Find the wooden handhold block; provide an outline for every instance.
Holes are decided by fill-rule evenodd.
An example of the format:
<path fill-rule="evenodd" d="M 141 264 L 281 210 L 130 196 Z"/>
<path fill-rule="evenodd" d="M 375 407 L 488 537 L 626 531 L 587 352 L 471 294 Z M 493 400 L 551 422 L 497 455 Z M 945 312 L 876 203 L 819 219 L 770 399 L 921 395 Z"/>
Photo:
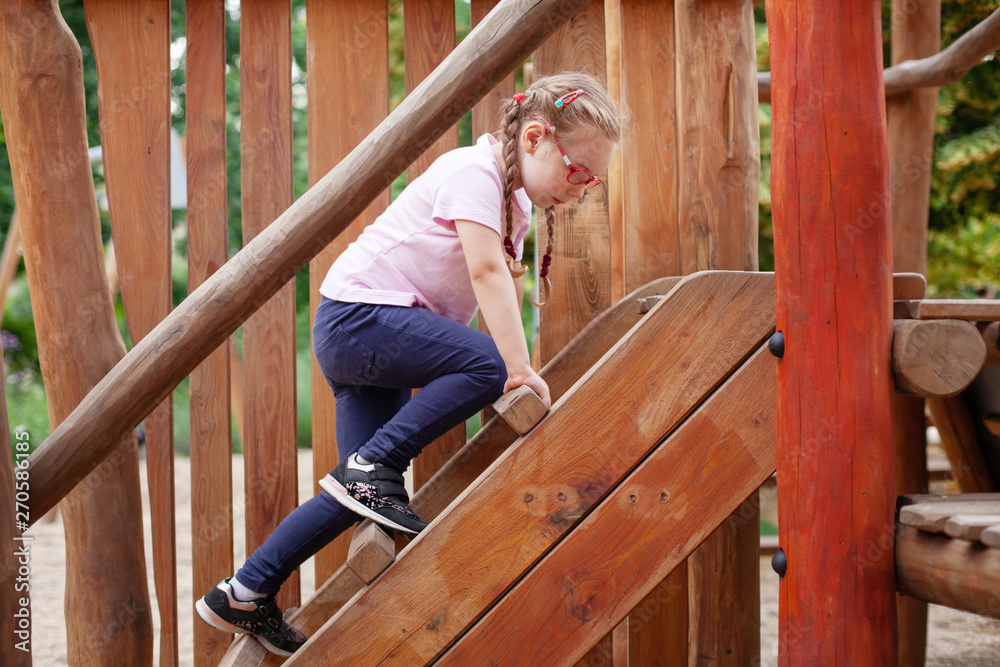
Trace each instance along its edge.
<path fill-rule="evenodd" d="M 1000 548 L 1000 526 L 995 526 L 984 530 L 980 536 L 981 542 L 987 546 L 995 548 Z"/>
<path fill-rule="evenodd" d="M 235 639 L 220 663 L 218 667 L 259 667 L 270 653 L 257 641 L 253 635 L 242 634 Z"/>
<path fill-rule="evenodd" d="M 371 521 L 365 521 L 355 528 L 349 549 L 346 565 L 367 585 L 382 573 L 395 560 L 395 541 L 386 531 L 377 524 Z"/>
<path fill-rule="evenodd" d="M 992 514 L 990 515 L 957 515 L 948 519 L 945 526 L 945 533 L 954 538 L 970 541 L 980 541 L 981 535 L 985 529 L 993 527 L 1000 528 L 1000 515 Z"/>
<path fill-rule="evenodd" d="M 653 295 L 642 297 L 636 299 L 636 312 L 639 314 L 647 314 L 663 297 L 663 295 Z"/>
<path fill-rule="evenodd" d="M 522 385 L 513 389 L 506 393 L 493 403 L 493 407 L 512 429 L 520 435 L 525 435 L 544 417 L 548 410 L 538 395 L 527 386 Z"/>
<path fill-rule="evenodd" d="M 1000 514 L 1000 501 L 996 500 L 994 494 L 994 500 L 988 501 L 964 501 L 949 503 L 921 504 L 902 507 L 899 512 L 899 522 L 904 525 L 912 527 L 927 532 L 941 533 L 945 532 L 947 521 L 953 517 L 990 516 Z"/>
<path fill-rule="evenodd" d="M 975 378 L 981 369 L 986 356 L 986 348 L 981 334 L 973 324 L 958 320 L 896 320 L 893 327 L 892 365 L 897 392 L 932 398 L 954 396 L 966 388 Z"/>

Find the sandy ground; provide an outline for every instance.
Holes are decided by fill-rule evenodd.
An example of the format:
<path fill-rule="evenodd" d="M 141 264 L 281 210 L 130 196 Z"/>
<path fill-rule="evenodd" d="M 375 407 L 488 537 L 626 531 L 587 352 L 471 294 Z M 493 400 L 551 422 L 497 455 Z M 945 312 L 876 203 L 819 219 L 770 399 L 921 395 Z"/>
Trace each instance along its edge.
<path fill-rule="evenodd" d="M 36 666 L 67 665 L 63 608 L 65 550 L 61 519 L 57 516 L 41 520 L 27 533 L 33 536 L 31 570 L 33 660 Z M 1000 666 L 1000 621 L 985 618 L 932 605 L 930 613 L 927 665 L 937 667 L 981 667 Z M 191 627 L 196 620 L 193 613 L 194 596 L 191 587 L 189 475 L 188 458 L 175 460 L 178 540 L 179 624 L 182 632 L 178 642 L 182 665 L 193 665 Z M 777 617 L 778 577 L 770 568 L 770 558 L 761 558 L 760 570 L 762 607 L 761 613 L 762 666 L 777 665 Z M 301 452 L 299 463 L 301 501 L 311 496 L 313 479 L 309 452 Z M 242 526 L 242 457 L 234 457 L 234 512 L 237 526 Z M 315 589 L 312 561 L 302 568 L 302 593 L 305 600 Z M 235 564 L 241 564 L 245 557 L 242 532 L 238 530 L 235 540 L 236 547 Z M 148 566 L 151 570 L 148 506 L 143 506 L 146 513 L 146 550 Z M 772 498 L 766 498 L 761 507 L 765 515 L 773 510 Z M 158 619 L 154 617 L 154 636 L 158 637 Z"/>

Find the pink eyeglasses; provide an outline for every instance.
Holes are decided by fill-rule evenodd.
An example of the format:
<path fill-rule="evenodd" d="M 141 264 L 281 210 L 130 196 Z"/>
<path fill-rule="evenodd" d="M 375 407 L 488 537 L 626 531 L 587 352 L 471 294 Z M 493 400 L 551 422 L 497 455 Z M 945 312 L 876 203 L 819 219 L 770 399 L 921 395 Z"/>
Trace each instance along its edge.
<path fill-rule="evenodd" d="M 555 143 L 566 165 L 569 169 L 569 173 L 567 177 L 568 182 L 574 185 L 584 185 L 586 189 L 590 189 L 598 185 L 602 182 L 600 178 L 592 176 L 586 171 L 580 168 L 574 167 L 564 150 L 555 138 L 554 128 L 543 120 L 543 124 L 547 131 L 551 132 Z M 539 120 L 543 119 L 534 117 Z"/>

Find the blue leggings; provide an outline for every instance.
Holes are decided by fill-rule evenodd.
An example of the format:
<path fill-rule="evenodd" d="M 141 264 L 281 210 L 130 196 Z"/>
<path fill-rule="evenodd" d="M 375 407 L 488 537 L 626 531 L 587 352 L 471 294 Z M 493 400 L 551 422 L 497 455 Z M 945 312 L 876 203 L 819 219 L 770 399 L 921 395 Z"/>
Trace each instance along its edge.
<path fill-rule="evenodd" d="M 340 459 L 359 451 L 363 458 L 403 471 L 423 447 L 500 397 L 507 377 L 505 366 L 491 337 L 420 307 L 404 307 L 338 302 L 323 298 L 318 308 L 313 329 L 313 344 L 317 362 L 336 397 L 336 434 Z M 345 508 L 323 491 L 291 512 L 237 573 L 240 582 L 259 593 L 274 594 L 295 569 L 362 517 Z M 412 399 L 412 388 L 422 388 Z"/>

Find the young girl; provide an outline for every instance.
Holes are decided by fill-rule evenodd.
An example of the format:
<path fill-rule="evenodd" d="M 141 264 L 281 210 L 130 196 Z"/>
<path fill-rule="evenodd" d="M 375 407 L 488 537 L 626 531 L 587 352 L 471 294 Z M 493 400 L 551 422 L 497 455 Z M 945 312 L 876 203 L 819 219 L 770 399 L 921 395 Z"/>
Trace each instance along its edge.
<path fill-rule="evenodd" d="M 550 405 L 547 383 L 531 368 L 520 316 L 524 268 L 519 264 L 530 219 L 530 203 L 544 210 L 548 244 L 539 266 L 541 304 L 548 297 L 554 206 L 583 197 L 586 190 L 602 182 L 595 175 L 608 169 L 621 135 L 616 106 L 598 82 L 585 74 L 569 73 L 542 78 L 504 104 L 498 140 L 486 134 L 473 146 L 454 150 L 437 159 L 333 264 L 323 283 L 313 331 L 315 357 L 336 397 L 336 425 L 340 464 L 319 483 L 324 491 L 291 512 L 234 576 L 221 582 L 196 604 L 199 616 L 213 627 L 230 632 L 251 632 L 273 653 L 290 656 L 306 639 L 284 621 L 273 597 L 290 574 L 318 550 L 365 516 L 395 531 L 416 535 L 427 525 L 411 510 L 401 474 L 422 448 L 516 386 L 527 385 Z M 488 325 L 492 337 L 467 326 L 478 311 Z"/>

